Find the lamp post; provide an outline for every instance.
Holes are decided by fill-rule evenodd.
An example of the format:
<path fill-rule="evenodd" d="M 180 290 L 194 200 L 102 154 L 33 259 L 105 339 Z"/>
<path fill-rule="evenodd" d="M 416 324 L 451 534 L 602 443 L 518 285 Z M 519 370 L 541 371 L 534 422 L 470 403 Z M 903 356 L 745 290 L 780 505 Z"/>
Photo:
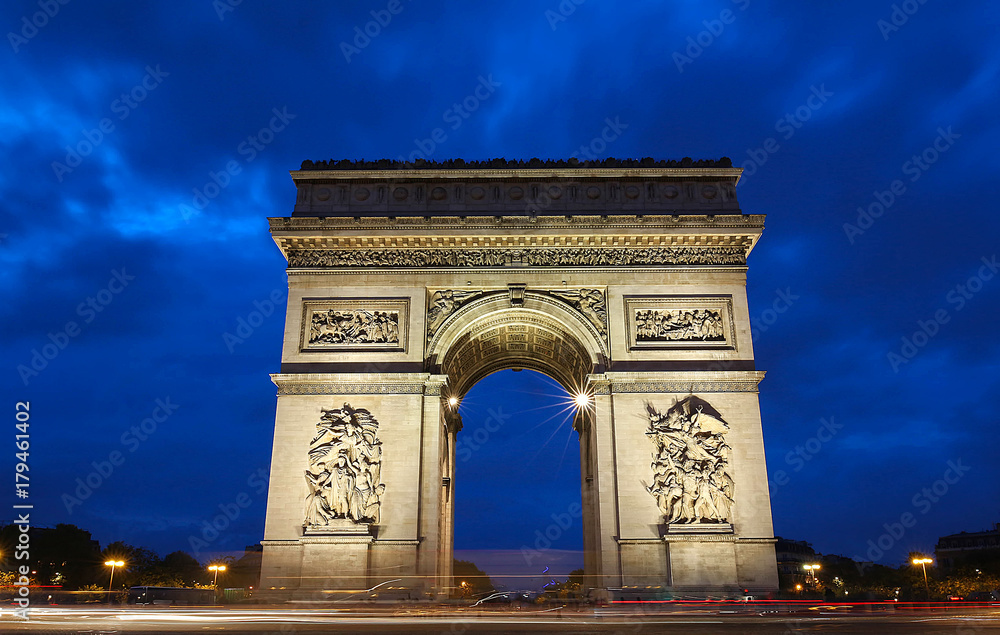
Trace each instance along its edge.
<path fill-rule="evenodd" d="M 111 572 L 109 582 L 109 605 L 111 604 L 113 595 L 112 594 L 112 590 L 113 578 L 116 567 L 124 566 L 124 562 L 120 560 L 110 560 L 105 562 L 105 565 L 111 567 Z"/>
<path fill-rule="evenodd" d="M 929 558 L 915 558 L 912 560 L 912 564 L 916 565 L 918 564 L 922 566 L 923 573 L 925 585 L 925 591 L 927 600 L 929 601 L 929 587 L 926 570 L 926 564 L 933 564 L 933 559 Z"/>
<path fill-rule="evenodd" d="M 214 576 L 213 585 L 217 591 L 217 580 L 219 572 L 223 572 L 227 569 L 225 565 L 211 565 L 207 569 L 214 572 Z"/>
<path fill-rule="evenodd" d="M 818 584 L 818 580 L 816 576 L 815 571 L 820 569 L 822 567 L 818 564 L 808 564 L 802 566 L 806 571 L 810 572 L 814 585 Z"/>

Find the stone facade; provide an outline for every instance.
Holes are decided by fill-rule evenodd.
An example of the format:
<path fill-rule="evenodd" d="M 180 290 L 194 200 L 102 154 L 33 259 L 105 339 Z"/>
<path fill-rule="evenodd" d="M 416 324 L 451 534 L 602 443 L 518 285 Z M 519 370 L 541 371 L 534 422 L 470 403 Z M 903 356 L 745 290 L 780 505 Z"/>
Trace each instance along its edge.
<path fill-rule="evenodd" d="M 746 258 L 763 230 L 763 216 L 742 214 L 734 194 L 740 170 L 715 164 L 669 165 L 469 167 L 315 169 L 292 172 L 298 195 L 292 216 L 270 219 L 273 238 L 288 260 L 289 292 L 281 371 L 273 375 L 278 399 L 260 587 L 278 597 L 330 597 L 329 591 L 350 593 L 380 585 L 382 597 L 440 598 L 452 592 L 454 447 L 462 423 L 450 403 L 491 372 L 516 366 L 545 372 L 570 390 L 588 392 L 594 401 L 574 419 L 580 439 L 586 583 L 596 594 L 697 593 L 765 592 L 778 588 L 757 387 L 764 374 L 754 368 L 746 290 Z"/>

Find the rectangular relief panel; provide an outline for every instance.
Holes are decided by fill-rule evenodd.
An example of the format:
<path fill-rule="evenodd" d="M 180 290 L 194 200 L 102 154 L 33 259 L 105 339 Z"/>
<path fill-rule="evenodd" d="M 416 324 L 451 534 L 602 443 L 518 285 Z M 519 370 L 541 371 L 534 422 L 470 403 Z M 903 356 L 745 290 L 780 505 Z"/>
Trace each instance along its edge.
<path fill-rule="evenodd" d="M 720 350 L 737 350 L 733 312 L 732 295 L 701 295 L 697 296 L 659 295 L 655 296 L 624 296 L 627 337 L 630 350 L 710 349 Z"/>
<path fill-rule="evenodd" d="M 302 328 L 300 336 L 300 352 L 395 351 L 406 351 L 410 298 L 349 298 L 327 299 L 305 298 L 303 302 Z"/>

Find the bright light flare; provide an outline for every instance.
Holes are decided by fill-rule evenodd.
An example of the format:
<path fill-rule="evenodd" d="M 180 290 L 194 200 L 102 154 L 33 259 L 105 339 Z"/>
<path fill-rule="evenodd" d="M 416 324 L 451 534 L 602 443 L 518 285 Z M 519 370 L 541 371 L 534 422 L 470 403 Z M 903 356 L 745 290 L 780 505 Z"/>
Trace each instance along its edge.
<path fill-rule="evenodd" d="M 590 405 L 592 400 L 589 394 L 583 393 L 579 393 L 574 396 L 574 402 L 578 409 L 583 409 Z"/>
<path fill-rule="evenodd" d="M 124 566 L 125 562 L 118 560 L 119 561 L 112 560 L 110 560 L 103 563 L 107 566 L 117 567 Z"/>
<path fill-rule="evenodd" d="M 458 398 L 456 397 L 449 397 L 448 402 L 448 403 L 451 407 L 455 407 L 459 402 Z"/>
<path fill-rule="evenodd" d="M 925 564 L 929 564 L 933 563 L 933 559 L 929 558 L 916 558 L 912 560 L 912 564 L 917 565 Z"/>

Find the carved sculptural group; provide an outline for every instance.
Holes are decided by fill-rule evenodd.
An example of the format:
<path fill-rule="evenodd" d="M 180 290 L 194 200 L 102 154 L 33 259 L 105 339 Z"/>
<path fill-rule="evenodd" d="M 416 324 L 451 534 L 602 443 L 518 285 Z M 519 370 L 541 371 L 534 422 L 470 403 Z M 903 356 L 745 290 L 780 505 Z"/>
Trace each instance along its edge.
<path fill-rule="evenodd" d="M 641 342 L 670 341 L 725 341 L 723 317 L 719 311 L 705 309 L 681 310 L 637 309 L 635 315 L 636 341 Z"/>
<path fill-rule="evenodd" d="M 334 519 L 348 519 L 356 523 L 378 523 L 380 519 L 380 499 L 386 487 L 380 481 L 382 447 L 377 435 L 379 424 L 367 409 L 355 409 L 345 403 L 342 409 L 324 410 L 309 449 L 309 467 L 305 474 L 309 489 L 306 504 L 305 525 L 309 528 L 327 527 Z"/>
<path fill-rule="evenodd" d="M 352 344 L 375 343 L 399 343 L 399 315 L 397 311 L 335 310 L 313 312 L 309 332 L 309 344 Z"/>
<path fill-rule="evenodd" d="M 645 488 L 655 497 L 666 523 L 720 523 L 729 521 L 734 498 L 734 484 L 729 472 L 731 449 L 723 437 L 729 426 L 706 401 L 691 395 L 672 406 L 665 414 L 657 412 L 652 406 L 647 406 L 650 427 L 646 433 L 655 446 L 652 465 L 653 483 Z"/>

